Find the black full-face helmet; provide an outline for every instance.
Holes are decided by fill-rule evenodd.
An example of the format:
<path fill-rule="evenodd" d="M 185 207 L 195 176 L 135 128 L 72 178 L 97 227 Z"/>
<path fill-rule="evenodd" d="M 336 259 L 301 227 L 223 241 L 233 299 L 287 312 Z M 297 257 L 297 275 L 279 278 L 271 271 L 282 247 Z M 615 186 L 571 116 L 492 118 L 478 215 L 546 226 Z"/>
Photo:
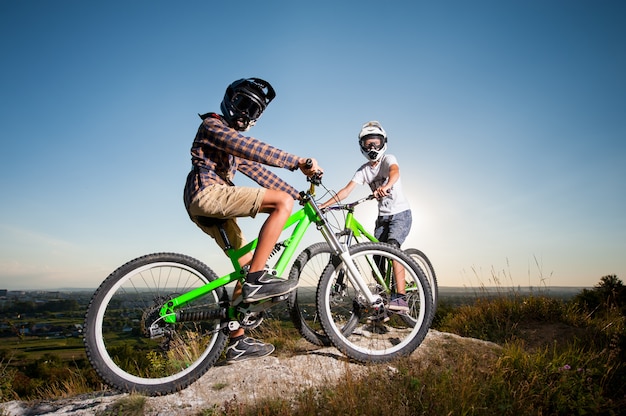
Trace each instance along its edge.
<path fill-rule="evenodd" d="M 239 131 L 245 131 L 252 127 L 270 102 L 274 99 L 276 95 L 274 90 L 268 82 L 258 78 L 250 78 L 236 80 L 227 87 L 221 106 L 221 111 L 229 126 Z"/>

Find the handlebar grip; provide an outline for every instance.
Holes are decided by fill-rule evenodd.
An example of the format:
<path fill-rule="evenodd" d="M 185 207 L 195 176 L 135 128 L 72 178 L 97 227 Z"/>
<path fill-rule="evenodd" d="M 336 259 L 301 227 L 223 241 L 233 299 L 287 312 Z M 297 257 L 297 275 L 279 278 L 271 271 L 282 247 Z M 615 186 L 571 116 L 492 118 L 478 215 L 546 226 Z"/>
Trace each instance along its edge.
<path fill-rule="evenodd" d="M 313 162 L 311 158 L 307 158 L 305 162 L 305 167 L 309 169 L 313 167 Z"/>

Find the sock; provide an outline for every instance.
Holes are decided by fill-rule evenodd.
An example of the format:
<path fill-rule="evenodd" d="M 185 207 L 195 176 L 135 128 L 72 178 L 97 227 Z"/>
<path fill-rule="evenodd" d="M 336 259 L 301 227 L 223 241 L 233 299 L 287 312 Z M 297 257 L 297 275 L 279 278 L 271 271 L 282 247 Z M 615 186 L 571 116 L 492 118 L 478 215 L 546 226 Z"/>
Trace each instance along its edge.
<path fill-rule="evenodd" d="M 239 335 L 241 336 L 234 337 L 229 339 L 229 345 L 231 345 L 245 338 L 245 335 Z"/>

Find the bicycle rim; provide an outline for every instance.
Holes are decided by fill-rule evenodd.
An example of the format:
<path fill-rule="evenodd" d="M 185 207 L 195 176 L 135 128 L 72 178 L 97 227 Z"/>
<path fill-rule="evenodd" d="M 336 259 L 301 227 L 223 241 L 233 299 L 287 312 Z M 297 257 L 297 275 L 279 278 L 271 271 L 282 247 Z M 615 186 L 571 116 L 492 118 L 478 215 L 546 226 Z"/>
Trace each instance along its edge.
<path fill-rule="evenodd" d="M 438 303 L 438 284 L 434 268 L 431 262 L 425 254 L 421 251 L 415 248 L 410 248 L 405 250 L 404 251 L 412 258 L 422 270 L 424 274 L 427 279 L 430 286 L 433 303 L 433 314 L 435 313 Z M 407 288 L 407 294 L 410 294 L 411 290 L 410 288 Z"/>
<path fill-rule="evenodd" d="M 432 306 L 430 289 L 422 271 L 405 253 L 386 244 L 376 243 L 361 243 L 351 247 L 350 252 L 355 265 L 372 293 L 381 295 L 387 307 L 391 295 L 386 288 L 377 281 L 375 277 L 378 273 L 375 257 L 384 259 L 389 265 L 393 260 L 404 267 L 406 284 L 413 288 L 409 311 L 404 314 L 389 311 L 386 307 L 378 310 L 370 307 L 359 289 L 348 279 L 344 277 L 346 268 L 343 262 L 336 265 L 329 264 L 323 276 L 318 289 L 317 302 L 322 325 L 326 333 L 336 347 L 350 358 L 363 362 L 383 362 L 412 353 L 420 344 L 428 331 L 432 318 L 431 310 Z"/>
<path fill-rule="evenodd" d="M 216 318 L 202 321 L 165 324 L 159 316 L 159 310 L 169 299 L 203 285 L 216 278 L 215 274 L 200 262 L 189 257 L 175 254 L 156 254 L 142 257 L 129 262 L 111 274 L 94 294 L 85 319 L 85 344 L 90 361 L 98 373 L 110 386 L 122 391 L 136 391 L 150 395 L 166 394 L 186 387 L 202 375 L 216 361 L 224 347 L 226 340 L 225 334 L 219 330 L 220 319 Z M 184 306 L 184 311 L 192 314 L 218 309 L 222 291 L 217 290 Z"/>

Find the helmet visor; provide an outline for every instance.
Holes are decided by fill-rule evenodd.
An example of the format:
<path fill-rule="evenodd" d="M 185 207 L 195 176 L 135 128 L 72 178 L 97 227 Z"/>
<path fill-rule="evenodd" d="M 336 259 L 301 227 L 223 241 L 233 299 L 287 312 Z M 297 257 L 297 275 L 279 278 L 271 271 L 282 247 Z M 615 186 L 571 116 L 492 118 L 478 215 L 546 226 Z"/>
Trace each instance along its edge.
<path fill-rule="evenodd" d="M 384 140 L 382 136 L 377 134 L 372 134 L 364 136 L 360 139 L 360 143 L 361 147 L 365 150 L 380 150 L 384 144 Z"/>
<path fill-rule="evenodd" d="M 240 93 L 235 93 L 231 101 L 233 107 L 239 114 L 243 115 L 245 114 L 249 119 L 254 120 L 259 118 L 263 110 L 257 102 L 247 95 Z"/>

